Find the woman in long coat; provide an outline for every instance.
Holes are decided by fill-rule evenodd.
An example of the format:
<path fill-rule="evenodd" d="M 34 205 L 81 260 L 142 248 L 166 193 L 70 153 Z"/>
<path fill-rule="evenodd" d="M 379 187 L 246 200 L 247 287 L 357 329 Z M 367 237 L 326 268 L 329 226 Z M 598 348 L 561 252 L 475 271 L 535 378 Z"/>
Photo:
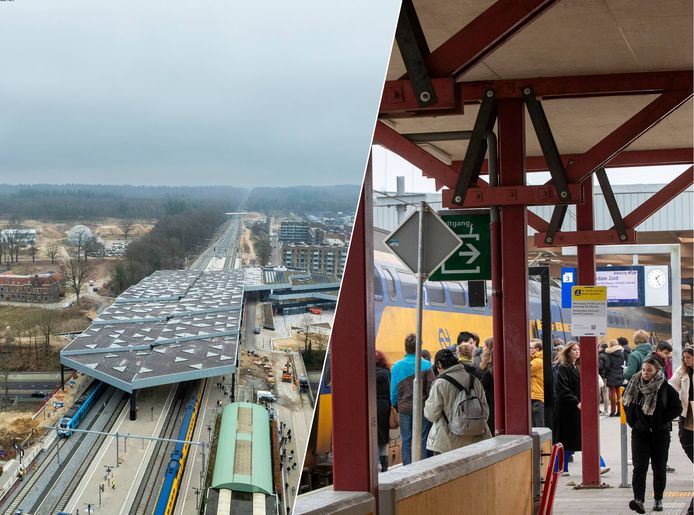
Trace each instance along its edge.
<path fill-rule="evenodd" d="M 376 382 L 377 404 L 377 424 L 379 460 L 381 471 L 384 472 L 388 470 L 388 449 L 390 437 L 390 432 L 389 421 L 391 409 L 390 394 L 390 381 L 391 375 L 390 366 L 383 352 L 376 350 Z"/>
<path fill-rule="evenodd" d="M 578 366 L 580 354 L 579 345 L 575 342 L 569 342 L 561 352 L 560 363 L 558 367 L 555 388 L 554 405 L 553 438 L 555 442 L 561 442 L 565 449 L 564 473 L 568 474 L 568 459 L 575 452 L 581 450 L 580 378 Z"/>

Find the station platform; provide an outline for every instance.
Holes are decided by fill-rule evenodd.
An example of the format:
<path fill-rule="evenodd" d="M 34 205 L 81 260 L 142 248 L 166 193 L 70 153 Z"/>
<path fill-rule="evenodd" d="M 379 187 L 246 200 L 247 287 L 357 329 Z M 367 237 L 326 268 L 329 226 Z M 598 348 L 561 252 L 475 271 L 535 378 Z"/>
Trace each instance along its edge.
<path fill-rule="evenodd" d="M 94 513 L 106 515 L 120 515 L 128 512 L 145 471 L 145 467 L 153 451 L 155 443 L 132 438 L 126 442 L 124 438 L 119 438 L 118 451 L 119 461 L 117 466 L 115 437 L 107 437 L 96 455 L 89 471 L 80 483 L 66 509 L 67 513 L 87 513 L 87 506 L 91 505 Z M 142 390 L 138 398 L 138 407 L 139 415 L 136 421 L 129 420 L 127 405 L 120 415 L 111 431 L 124 435 L 158 436 L 169 408 L 173 400 L 175 388 L 168 385 Z M 100 502 L 99 489 L 103 483 L 104 487 Z M 107 468 L 111 471 L 107 478 Z"/>
<path fill-rule="evenodd" d="M 621 479 L 620 458 L 620 429 L 619 418 L 600 417 L 600 430 L 601 452 L 611 471 L 602 476 L 603 482 L 611 487 L 603 489 L 575 489 L 581 480 L 582 453 L 576 453 L 573 462 L 569 463 L 569 476 L 561 476 L 556 492 L 553 515 L 591 514 L 596 515 L 627 515 L 635 513 L 628 508 L 628 503 L 633 497 L 631 488 L 620 488 Z M 681 447 L 677 435 L 677 425 L 673 423 L 673 427 L 668 464 L 676 470 L 667 474 L 667 485 L 663 501 L 664 505 L 664 514 L 679 515 L 685 514 L 691 498 L 694 494 L 694 469 Z M 645 507 L 649 514 L 653 504 L 652 475 L 649 470 L 647 481 L 646 500 Z M 628 479 L 630 484 L 632 469 L 629 465 Z"/>

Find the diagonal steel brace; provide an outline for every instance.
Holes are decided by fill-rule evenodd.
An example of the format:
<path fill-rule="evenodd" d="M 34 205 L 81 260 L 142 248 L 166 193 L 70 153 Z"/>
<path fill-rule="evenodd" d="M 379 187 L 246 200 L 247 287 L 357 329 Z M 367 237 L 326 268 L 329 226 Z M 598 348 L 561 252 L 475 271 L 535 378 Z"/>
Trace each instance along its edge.
<path fill-rule="evenodd" d="M 412 0 L 403 0 L 397 25 L 395 38 L 418 102 L 420 107 L 425 107 L 437 103 L 437 97 L 424 59 L 430 52 L 414 6 Z"/>
<path fill-rule="evenodd" d="M 469 186 L 477 181 L 487 149 L 487 143 L 486 138 L 488 133 L 492 131 L 497 118 L 498 108 L 495 92 L 491 89 L 486 91 L 485 96 L 481 104 L 463 162 L 458 180 L 453 195 L 453 204 L 462 205 L 464 201 Z"/>
<path fill-rule="evenodd" d="M 620 211 L 613 191 L 604 167 L 602 167 L 594 171 L 597 177 L 606 203 L 614 224 L 614 228 L 618 235 L 620 240 L 625 241 L 627 240 L 626 227 Z"/>
<path fill-rule="evenodd" d="M 563 200 L 568 201 L 570 196 L 566 179 L 565 171 L 561 157 L 543 108 L 541 102 L 536 99 L 533 89 L 527 86 L 523 88 L 523 99 L 528 113 L 530 117 L 541 147 L 551 175 L 553 183 L 557 191 L 558 197 Z"/>

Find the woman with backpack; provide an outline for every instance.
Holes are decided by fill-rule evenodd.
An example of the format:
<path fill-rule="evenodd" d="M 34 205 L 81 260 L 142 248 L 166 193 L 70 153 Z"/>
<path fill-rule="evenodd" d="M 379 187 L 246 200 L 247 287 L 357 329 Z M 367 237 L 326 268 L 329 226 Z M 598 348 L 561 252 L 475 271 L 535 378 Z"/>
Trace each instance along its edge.
<path fill-rule="evenodd" d="M 644 503 L 648 468 L 650 461 L 653 474 L 654 506 L 652 511 L 663 511 L 662 499 L 666 484 L 666 471 L 670 441 L 671 421 L 681 413 L 682 407 L 678 393 L 667 381 L 663 369 L 664 364 L 655 354 L 643 359 L 641 370 L 633 375 L 623 394 L 622 401 L 626 414 L 627 422 L 632 429 L 631 438 L 633 468 L 632 483 L 634 498 L 629 504 L 630 509 L 641 514 L 645 513 Z"/>
<path fill-rule="evenodd" d="M 388 449 L 390 437 L 390 426 L 389 422 L 391 414 L 390 391 L 390 375 L 391 377 L 390 365 L 384 353 L 380 351 L 376 350 L 376 383 L 377 405 L 377 428 L 378 454 L 381 473 L 388 470 Z"/>
<path fill-rule="evenodd" d="M 439 375 L 432 385 L 430 393 L 424 407 L 424 416 L 433 423 L 427 441 L 427 450 L 438 454 L 493 437 L 487 424 L 489 409 L 481 381 L 466 371 L 464 366 L 458 362 L 457 357 L 448 349 L 442 349 L 436 353 L 434 365 Z"/>

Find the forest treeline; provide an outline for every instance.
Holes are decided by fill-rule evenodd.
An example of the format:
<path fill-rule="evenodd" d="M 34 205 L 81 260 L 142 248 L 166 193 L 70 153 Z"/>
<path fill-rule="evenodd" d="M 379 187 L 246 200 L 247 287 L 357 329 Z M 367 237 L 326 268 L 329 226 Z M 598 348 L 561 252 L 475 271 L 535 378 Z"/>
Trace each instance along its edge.
<path fill-rule="evenodd" d="M 225 211 L 219 207 L 204 206 L 206 207 L 189 207 L 176 214 L 166 215 L 160 219 L 151 231 L 128 246 L 123 258 L 115 264 L 112 274 L 114 293 L 119 294 L 131 285 L 135 284 L 155 271 L 165 269 L 182 269 L 188 266 L 188 261 L 194 259 L 208 244 L 215 231 L 226 219 Z"/>
<path fill-rule="evenodd" d="M 279 215 L 290 213 L 303 214 L 309 212 L 331 211 L 353 212 L 356 208 L 360 189 L 359 185 L 275 187 L 241 188 L 230 186 L 205 186 L 187 187 L 67 184 L 63 185 L 0 185 L 0 218 L 35 219 L 57 221 L 76 221 L 102 218 L 159 219 L 163 216 L 175 214 L 188 206 L 198 205 L 212 205 L 228 211 L 242 210 L 263 212 L 268 214 Z"/>
<path fill-rule="evenodd" d="M 249 211 L 258 211 L 270 214 L 282 214 L 289 213 L 304 214 L 308 212 L 320 212 L 324 211 L 352 213 L 356 210 L 357 203 L 361 187 L 357 185 L 339 185 L 320 187 L 307 186 L 285 187 L 262 187 L 254 188 L 250 193 L 245 203 L 245 209 Z"/>
<path fill-rule="evenodd" d="M 75 221 L 107 217 L 141 219 L 158 219 L 168 214 L 175 214 L 190 205 L 200 205 L 211 203 L 227 211 L 239 209 L 248 193 L 246 189 L 227 186 L 175 187 L 157 186 L 99 185 L 68 184 L 64 185 L 0 185 L 0 218 L 17 217 L 23 219 L 38 219 L 56 221 Z"/>

